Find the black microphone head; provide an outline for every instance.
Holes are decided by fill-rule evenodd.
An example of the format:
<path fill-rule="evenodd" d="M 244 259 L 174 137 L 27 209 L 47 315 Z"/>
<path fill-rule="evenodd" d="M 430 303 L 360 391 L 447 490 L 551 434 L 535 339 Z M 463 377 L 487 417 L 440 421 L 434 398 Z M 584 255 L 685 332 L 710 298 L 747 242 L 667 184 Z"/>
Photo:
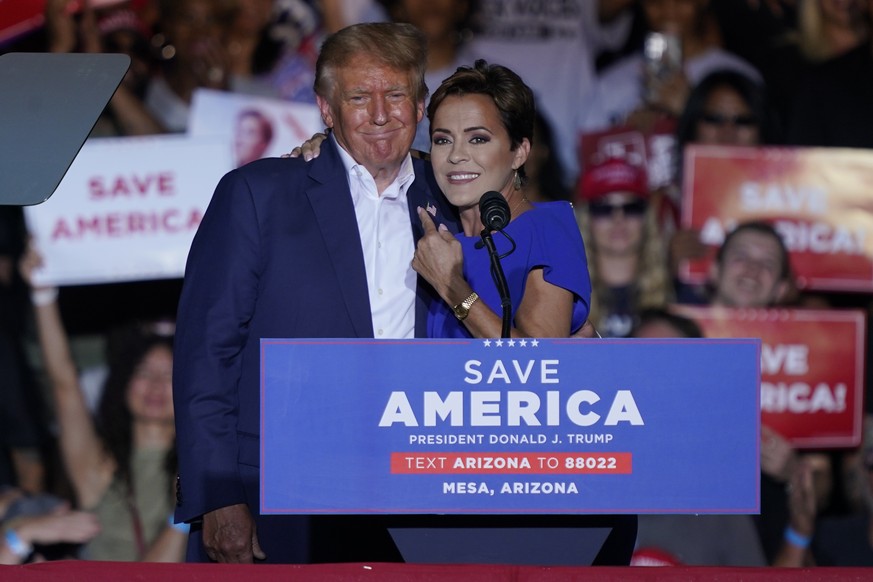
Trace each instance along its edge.
<path fill-rule="evenodd" d="M 484 226 L 493 230 L 502 230 L 509 223 L 511 216 L 509 205 L 503 195 L 495 191 L 488 191 L 480 198 L 479 207 L 481 220 Z"/>

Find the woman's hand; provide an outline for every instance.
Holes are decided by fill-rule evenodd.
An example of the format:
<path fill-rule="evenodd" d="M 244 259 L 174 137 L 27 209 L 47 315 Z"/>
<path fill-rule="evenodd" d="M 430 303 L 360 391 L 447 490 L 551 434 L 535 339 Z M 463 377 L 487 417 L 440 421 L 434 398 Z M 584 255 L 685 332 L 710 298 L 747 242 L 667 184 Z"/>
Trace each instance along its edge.
<path fill-rule="evenodd" d="M 19 261 L 19 270 L 23 280 L 31 287 L 33 287 L 33 276 L 36 271 L 43 266 L 43 260 L 41 255 L 36 250 L 31 242 L 29 242 L 25 251 Z"/>
<path fill-rule="evenodd" d="M 31 301 L 36 306 L 42 306 L 52 304 L 57 300 L 58 292 L 58 288 L 54 286 L 36 285 L 34 281 L 34 275 L 44 264 L 42 256 L 36 249 L 32 241 L 29 241 L 26 249 L 19 262 L 19 271 L 23 280 L 30 287 L 31 293 Z"/>
<path fill-rule="evenodd" d="M 590 319 L 586 319 L 586 320 L 582 327 L 577 331 L 570 336 L 571 338 L 578 339 L 588 339 L 599 338 L 601 337 L 599 333 Z"/>
<path fill-rule="evenodd" d="M 430 216 L 424 209 L 419 207 L 417 211 L 424 230 L 424 235 L 418 242 L 412 263 L 412 268 L 431 284 L 443 300 L 450 305 L 457 305 L 473 291 L 463 277 L 463 253 L 460 244 L 444 225 L 436 226 Z"/>
<path fill-rule="evenodd" d="M 327 137 L 327 132 L 323 133 L 316 133 L 309 139 L 299 146 L 295 147 L 290 153 L 285 154 L 281 157 L 297 158 L 302 156 L 305 161 L 310 161 L 319 156 L 321 144 Z"/>
<path fill-rule="evenodd" d="M 31 543 L 47 544 L 64 543 L 82 543 L 91 539 L 100 532 L 100 524 L 98 518 L 93 513 L 82 511 L 72 511 L 68 504 L 63 504 L 42 515 L 24 517 L 14 520 L 14 528 L 22 540 Z"/>
<path fill-rule="evenodd" d="M 31 301 L 33 305 L 38 307 L 52 304 L 56 302 L 58 295 L 58 288 L 54 286 L 36 285 L 33 279 L 34 275 L 43 265 L 43 259 L 41 255 L 35 248 L 31 240 L 29 241 L 26 249 L 19 262 L 19 271 L 23 279 L 31 289 Z"/>

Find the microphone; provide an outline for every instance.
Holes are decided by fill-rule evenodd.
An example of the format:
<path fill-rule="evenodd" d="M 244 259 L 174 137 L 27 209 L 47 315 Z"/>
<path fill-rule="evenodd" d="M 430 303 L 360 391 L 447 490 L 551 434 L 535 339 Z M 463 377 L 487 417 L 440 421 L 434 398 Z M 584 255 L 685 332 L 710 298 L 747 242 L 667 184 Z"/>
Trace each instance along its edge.
<path fill-rule="evenodd" d="M 479 207 L 482 224 L 491 230 L 501 230 L 507 226 L 511 218 L 511 214 L 509 206 L 505 198 L 499 192 L 493 191 L 488 191 L 480 197 Z"/>

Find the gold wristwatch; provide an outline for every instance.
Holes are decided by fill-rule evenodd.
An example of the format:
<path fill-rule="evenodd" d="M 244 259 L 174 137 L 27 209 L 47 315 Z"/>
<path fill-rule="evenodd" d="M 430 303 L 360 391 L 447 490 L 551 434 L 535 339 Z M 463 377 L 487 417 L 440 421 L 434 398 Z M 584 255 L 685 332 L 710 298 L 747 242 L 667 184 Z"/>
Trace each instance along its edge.
<path fill-rule="evenodd" d="M 473 292 L 460 303 L 451 308 L 458 320 L 463 321 L 467 317 L 472 306 L 479 298 L 477 292 Z"/>

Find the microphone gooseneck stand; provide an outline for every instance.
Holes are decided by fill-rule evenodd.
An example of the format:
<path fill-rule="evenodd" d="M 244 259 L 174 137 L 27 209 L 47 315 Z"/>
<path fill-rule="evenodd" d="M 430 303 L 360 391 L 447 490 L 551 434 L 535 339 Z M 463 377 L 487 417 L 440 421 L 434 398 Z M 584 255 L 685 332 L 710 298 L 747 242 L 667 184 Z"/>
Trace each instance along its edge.
<path fill-rule="evenodd" d="M 487 248 L 490 258 L 491 274 L 499 293 L 502 310 L 502 338 L 509 338 L 511 334 L 512 315 L 511 310 L 512 306 L 507 282 L 500 261 L 502 257 L 498 254 L 491 234 L 492 230 L 498 231 L 512 243 L 512 248 L 507 255 L 515 249 L 515 242 L 502 230 L 509 224 L 511 217 L 509 206 L 503 195 L 495 191 L 488 191 L 480 198 L 479 205 L 481 220 L 484 226 L 480 236 L 483 244 Z"/>
<path fill-rule="evenodd" d="M 502 327 L 501 338 L 510 338 L 511 322 L 512 318 L 511 311 L 512 306 L 508 286 L 494 242 L 488 227 L 481 231 L 481 238 L 489 254 L 491 267 L 491 275 L 497 287 L 501 301 L 502 313 Z"/>

